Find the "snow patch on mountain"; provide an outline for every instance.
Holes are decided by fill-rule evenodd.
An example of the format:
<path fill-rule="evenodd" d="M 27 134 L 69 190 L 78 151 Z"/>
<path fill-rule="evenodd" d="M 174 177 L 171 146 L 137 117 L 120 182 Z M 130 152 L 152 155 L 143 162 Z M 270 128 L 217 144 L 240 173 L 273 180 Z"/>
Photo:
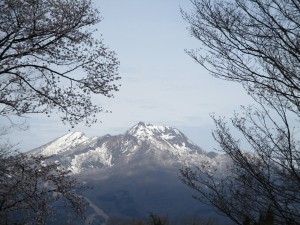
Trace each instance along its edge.
<path fill-rule="evenodd" d="M 171 134 L 162 134 L 161 137 L 166 140 L 170 140 L 174 138 L 175 138 L 175 136 Z"/>
<path fill-rule="evenodd" d="M 82 172 L 83 168 L 85 169 L 83 170 L 93 170 L 98 168 L 102 166 L 106 166 L 108 167 L 112 166 L 112 155 L 108 149 L 107 150 L 106 146 L 102 146 L 86 152 L 75 156 L 71 161 L 71 165 L 70 167 L 71 171 L 75 174 Z"/>

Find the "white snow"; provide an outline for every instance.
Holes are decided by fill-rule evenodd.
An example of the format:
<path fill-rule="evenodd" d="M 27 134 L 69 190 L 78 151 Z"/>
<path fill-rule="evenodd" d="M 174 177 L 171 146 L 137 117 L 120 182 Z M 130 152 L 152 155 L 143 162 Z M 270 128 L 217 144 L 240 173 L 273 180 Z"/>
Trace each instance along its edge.
<path fill-rule="evenodd" d="M 71 132 L 57 139 L 53 142 L 41 149 L 40 150 L 41 153 L 46 156 L 55 155 L 70 149 L 75 146 L 84 142 L 88 140 L 90 138 L 88 138 L 81 132 Z"/>
<path fill-rule="evenodd" d="M 170 140 L 174 138 L 176 136 L 169 134 L 162 134 L 161 137 L 166 140 Z"/>
<path fill-rule="evenodd" d="M 104 146 L 91 150 L 85 153 L 83 153 L 79 155 L 75 155 L 75 158 L 71 160 L 71 165 L 70 170 L 71 168 L 72 173 L 76 174 L 81 172 L 82 164 L 84 163 L 91 164 L 90 169 L 94 168 L 93 167 L 93 163 L 100 163 L 106 166 L 112 166 L 112 156 L 110 152 L 106 147 L 107 146 Z"/>
<path fill-rule="evenodd" d="M 178 130 L 167 126 L 160 126 L 149 124 L 140 123 L 136 125 L 129 131 L 129 134 L 134 136 L 142 140 L 148 139 L 155 136 L 155 134 L 162 134 L 160 135 L 162 139 L 169 140 L 175 137 L 175 136 L 170 134 L 168 131 L 168 130 L 172 130 L 177 134 L 179 134 Z"/>

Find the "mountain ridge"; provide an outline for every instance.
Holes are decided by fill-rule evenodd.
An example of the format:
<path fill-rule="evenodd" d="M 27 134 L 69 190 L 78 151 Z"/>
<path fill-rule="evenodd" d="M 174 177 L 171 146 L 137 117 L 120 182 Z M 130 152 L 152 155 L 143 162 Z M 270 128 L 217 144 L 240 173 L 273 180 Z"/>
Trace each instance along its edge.
<path fill-rule="evenodd" d="M 123 134 L 115 135 L 106 134 L 105 136 L 88 138 L 81 132 L 71 132 L 27 153 L 35 155 L 40 154 L 50 156 L 59 161 L 65 167 L 71 170 L 73 174 L 77 174 L 83 172 L 87 173 L 113 166 L 117 163 L 122 163 L 131 161 L 135 158 L 141 158 L 145 154 L 154 161 L 156 160 L 163 164 L 167 162 L 172 164 L 177 163 L 182 163 L 185 165 L 192 162 L 196 162 L 204 158 L 210 158 L 209 154 L 192 142 L 181 132 L 178 129 L 167 126 L 158 126 L 143 122 L 139 122 Z"/>

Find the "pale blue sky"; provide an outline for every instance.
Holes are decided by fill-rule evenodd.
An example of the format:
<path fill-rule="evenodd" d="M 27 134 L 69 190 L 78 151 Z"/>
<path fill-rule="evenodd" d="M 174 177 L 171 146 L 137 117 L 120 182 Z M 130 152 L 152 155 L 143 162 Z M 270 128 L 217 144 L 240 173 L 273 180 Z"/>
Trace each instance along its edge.
<path fill-rule="evenodd" d="M 186 10 L 190 11 L 190 4 L 188 0 L 94 0 L 104 19 L 97 27 L 99 31 L 96 35 L 102 34 L 105 43 L 116 52 L 121 63 L 119 72 L 122 77 L 120 91 L 115 94 L 115 99 L 106 99 L 100 96 L 96 97 L 96 101 L 107 109 L 112 111 L 111 115 L 100 113 L 97 118 L 103 122 L 86 128 L 82 123 L 70 131 L 83 131 L 88 137 L 123 133 L 138 122 L 142 121 L 158 125 L 166 125 L 178 128 L 183 132 L 193 141 L 206 150 L 212 150 L 216 145 L 211 136 L 213 124 L 209 116 L 210 112 L 223 116 L 229 116 L 242 105 L 250 104 L 250 99 L 240 85 L 216 79 L 212 77 L 186 54 L 183 50 L 200 47 L 200 43 L 189 35 L 186 22 L 182 19 L 179 6 Z M 50 118 L 40 115 L 35 115 L 27 119 L 29 127 L 27 131 L 11 130 L 10 135 L 11 142 L 21 142 L 19 146 L 21 151 L 26 151 L 46 143 L 69 132 L 70 126 L 62 124 L 60 120 L 54 115 Z"/>

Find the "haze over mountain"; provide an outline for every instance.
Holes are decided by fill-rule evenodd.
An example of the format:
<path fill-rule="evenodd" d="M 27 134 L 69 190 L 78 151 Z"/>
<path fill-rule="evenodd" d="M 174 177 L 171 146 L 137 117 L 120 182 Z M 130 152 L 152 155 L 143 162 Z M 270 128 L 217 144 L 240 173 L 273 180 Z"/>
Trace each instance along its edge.
<path fill-rule="evenodd" d="M 82 132 L 72 132 L 49 143 L 31 151 L 27 154 L 40 155 L 50 155 L 64 167 L 71 170 L 72 174 L 87 184 L 94 187 L 86 193 L 86 199 L 89 204 L 88 221 L 94 223 L 105 222 L 111 217 L 142 218 L 147 217 L 150 212 L 161 215 L 167 215 L 172 218 L 182 217 L 195 214 L 201 215 L 206 217 L 214 215 L 211 209 L 192 198 L 193 192 L 178 180 L 178 170 L 184 166 L 195 166 L 201 163 L 222 164 L 224 157 L 212 152 L 206 152 L 188 139 L 185 135 L 175 128 L 164 126 L 157 126 L 140 122 L 124 133 L 116 136 L 107 135 L 100 137 L 87 138 Z"/>

